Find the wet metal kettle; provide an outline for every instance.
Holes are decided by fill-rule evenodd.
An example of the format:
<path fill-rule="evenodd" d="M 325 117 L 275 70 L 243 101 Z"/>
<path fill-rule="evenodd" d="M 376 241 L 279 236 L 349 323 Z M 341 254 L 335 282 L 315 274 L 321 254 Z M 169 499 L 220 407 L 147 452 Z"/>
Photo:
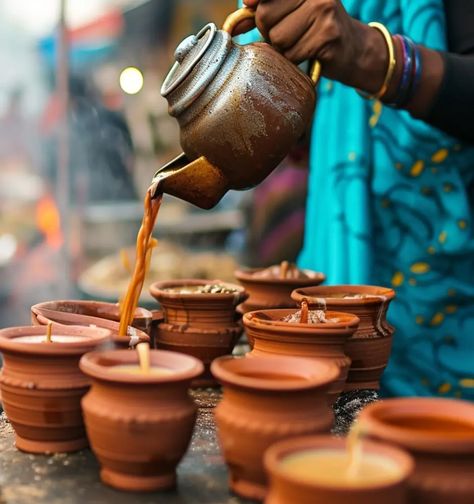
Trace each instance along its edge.
<path fill-rule="evenodd" d="M 243 8 L 229 15 L 220 31 L 213 23 L 206 24 L 199 32 L 184 39 L 175 50 L 176 61 L 163 82 L 161 93 L 168 101 L 170 114 L 176 118 L 180 127 L 180 142 L 184 153 L 157 170 L 151 185 L 152 196 L 162 193 L 167 193 L 206 209 L 214 207 L 228 189 L 247 189 L 258 184 L 277 166 L 306 131 L 312 118 L 315 102 L 315 85 L 319 77 L 319 64 L 313 64 L 310 78 L 267 43 L 259 42 L 240 46 L 232 40 L 233 29 L 243 20 L 254 17 L 254 10 Z"/>

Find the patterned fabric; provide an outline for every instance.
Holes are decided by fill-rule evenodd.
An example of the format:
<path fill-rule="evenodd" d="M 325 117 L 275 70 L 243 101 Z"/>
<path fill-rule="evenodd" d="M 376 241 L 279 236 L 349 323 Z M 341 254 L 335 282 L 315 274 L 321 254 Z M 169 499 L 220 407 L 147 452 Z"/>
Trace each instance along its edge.
<path fill-rule="evenodd" d="M 312 133 L 309 190 L 306 215 L 305 242 L 299 260 L 301 266 L 326 272 L 329 284 L 364 283 L 393 286 L 398 294 L 389 311 L 389 319 L 396 328 L 392 355 L 382 383 L 384 395 L 439 395 L 474 399 L 474 237 L 472 227 L 474 223 L 474 148 L 466 145 L 404 112 L 384 107 L 379 102 L 363 100 L 354 90 L 341 84 L 323 79 L 319 86 L 317 112 Z M 377 21 L 384 23 L 392 33 L 409 35 L 414 41 L 439 50 L 446 48 L 443 0 L 345 0 L 344 4 L 350 14 L 364 22 Z M 247 43 L 257 36 L 254 31 L 243 40 Z"/>
<path fill-rule="evenodd" d="M 383 379 L 383 392 L 387 395 L 441 395 L 474 399 L 474 239 L 473 235 L 474 163 L 474 148 L 466 145 L 406 113 L 360 98 L 354 90 L 338 83 L 322 80 L 319 86 L 319 97 L 311 146 L 309 191 L 306 216 L 305 241 L 299 260 L 300 266 L 325 271 L 329 284 L 348 283 L 368 283 L 393 286 L 398 294 L 389 311 L 389 319 L 396 329 L 391 359 Z M 443 4 L 441 0 L 363 0 L 346 0 L 344 4 L 350 13 L 364 22 L 377 21 L 384 23 L 392 33 L 402 33 L 429 47 L 442 50 L 446 48 Z"/>

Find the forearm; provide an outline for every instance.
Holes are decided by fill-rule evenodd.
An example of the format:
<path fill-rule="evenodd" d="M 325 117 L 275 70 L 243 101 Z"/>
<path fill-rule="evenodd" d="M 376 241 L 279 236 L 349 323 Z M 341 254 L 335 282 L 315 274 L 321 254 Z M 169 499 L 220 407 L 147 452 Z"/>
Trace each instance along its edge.
<path fill-rule="evenodd" d="M 402 107 L 409 111 L 412 115 L 460 139 L 470 142 L 474 142 L 474 128 L 472 124 L 474 113 L 474 56 L 438 52 L 418 45 L 421 55 L 422 71 L 417 89 L 409 101 Z M 352 73 L 350 80 L 346 83 L 369 93 L 373 93 L 380 88 L 388 65 L 386 44 L 381 34 L 374 30 L 372 34 L 367 37 L 367 43 L 371 50 L 367 52 L 367 60 Z M 403 69 L 403 57 L 401 45 L 398 40 L 394 40 L 394 45 L 397 63 L 394 74 L 387 92 L 382 98 L 382 102 L 389 104 L 393 102 L 397 94 Z M 380 62 L 379 54 L 384 54 L 384 62 Z"/>
<path fill-rule="evenodd" d="M 340 0 L 243 0 L 247 5 L 256 10 L 255 22 L 260 31 L 273 46 L 294 63 L 316 59 L 321 63 L 322 75 L 355 88 L 389 105 L 407 110 L 415 117 L 423 120 L 460 138 L 474 141 L 470 118 L 474 100 L 474 58 L 467 56 L 457 57 L 454 53 L 474 51 L 474 35 L 471 28 L 474 18 L 474 1 L 470 7 L 462 0 L 443 0 L 446 12 L 448 39 L 451 53 L 445 54 L 417 45 L 403 34 L 391 35 L 381 23 L 364 24 L 349 16 Z"/>
<path fill-rule="evenodd" d="M 473 124 L 474 112 L 474 56 L 462 56 L 446 52 L 443 56 L 445 70 L 443 79 L 438 93 L 424 119 L 429 123 L 464 141 L 474 143 L 474 128 Z"/>

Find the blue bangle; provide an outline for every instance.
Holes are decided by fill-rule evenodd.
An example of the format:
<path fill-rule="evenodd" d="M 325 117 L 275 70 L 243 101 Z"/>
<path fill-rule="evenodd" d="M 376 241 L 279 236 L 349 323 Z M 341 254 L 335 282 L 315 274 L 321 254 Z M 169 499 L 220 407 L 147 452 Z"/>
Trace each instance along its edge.
<path fill-rule="evenodd" d="M 413 68 L 411 78 L 410 88 L 406 97 L 405 101 L 404 106 L 408 104 L 413 98 L 418 90 L 418 87 L 420 83 L 421 75 L 421 54 L 419 48 L 410 38 L 406 37 L 405 38 L 410 48 L 413 53 Z"/>
<path fill-rule="evenodd" d="M 407 41 L 412 49 L 414 53 L 414 67 L 412 81 L 406 103 L 412 100 L 418 89 L 420 83 L 422 71 L 422 62 L 421 53 L 418 47 L 412 40 L 407 37 Z"/>

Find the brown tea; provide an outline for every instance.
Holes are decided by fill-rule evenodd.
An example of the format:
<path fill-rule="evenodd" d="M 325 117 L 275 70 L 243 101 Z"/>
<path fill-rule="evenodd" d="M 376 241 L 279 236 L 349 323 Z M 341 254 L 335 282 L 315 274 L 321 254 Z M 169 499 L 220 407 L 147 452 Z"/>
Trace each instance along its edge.
<path fill-rule="evenodd" d="M 395 461 L 381 455 L 370 453 L 363 453 L 356 473 L 350 473 L 348 469 L 350 461 L 349 455 L 345 450 L 331 449 L 309 449 L 286 456 L 280 463 L 280 468 L 287 475 L 310 484 L 344 487 L 366 487 L 394 482 L 401 478 L 401 472 Z"/>
<path fill-rule="evenodd" d="M 174 374 L 172 370 L 167 368 L 161 367 L 152 366 L 148 371 L 144 372 L 142 368 L 138 365 L 134 364 L 126 364 L 122 365 L 117 365 L 110 367 L 110 371 L 121 373 L 144 376 L 148 374 L 157 377 L 166 377 L 170 376 Z"/>
<path fill-rule="evenodd" d="M 150 262 L 152 250 L 157 242 L 151 237 L 153 229 L 162 200 L 162 194 L 158 195 L 155 199 L 152 199 L 150 190 L 148 190 L 145 197 L 144 204 L 144 214 L 141 226 L 138 233 L 136 243 L 136 258 L 133 273 L 127 289 L 126 295 L 121 305 L 119 335 L 126 336 L 128 332 L 128 328 L 132 323 L 134 315 L 143 286 L 144 281 L 147 268 Z"/>

